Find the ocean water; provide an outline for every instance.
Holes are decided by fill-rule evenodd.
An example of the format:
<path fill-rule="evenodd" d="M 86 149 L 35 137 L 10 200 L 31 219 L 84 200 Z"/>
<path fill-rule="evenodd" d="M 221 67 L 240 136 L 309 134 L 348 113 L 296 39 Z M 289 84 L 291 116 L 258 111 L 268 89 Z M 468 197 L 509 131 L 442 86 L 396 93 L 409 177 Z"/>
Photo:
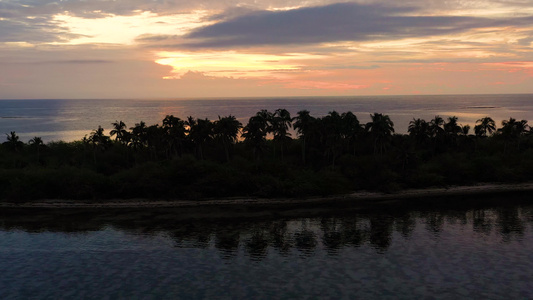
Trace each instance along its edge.
<path fill-rule="evenodd" d="M 313 116 L 323 116 L 332 111 L 343 112 L 352 111 L 363 124 L 370 120 L 370 114 L 377 112 L 389 115 L 394 123 L 396 132 L 406 134 L 409 121 L 415 118 L 422 118 L 429 121 L 436 115 L 446 118 L 450 116 L 458 116 L 460 124 L 473 126 L 478 119 L 489 115 L 500 124 L 501 120 L 511 117 L 518 119 L 533 120 L 533 94 L 518 94 L 514 95 L 452 95 L 378 96 L 328 97 L 253 98 L 177 100 L 134 100 L 130 99 L 114 100 L 89 100 L 50 99 L 42 100 L 0 100 L 0 135 L 15 131 L 25 143 L 35 136 L 39 136 L 46 142 L 57 140 L 71 141 L 83 138 L 100 125 L 107 131 L 111 129 L 111 123 L 121 119 L 129 128 L 143 120 L 148 125 L 159 124 L 166 115 L 173 115 L 183 119 L 189 116 L 214 120 L 221 116 L 233 115 L 245 125 L 249 118 L 261 109 L 273 111 L 279 108 L 287 109 L 292 115 L 303 109 L 309 110 Z"/>

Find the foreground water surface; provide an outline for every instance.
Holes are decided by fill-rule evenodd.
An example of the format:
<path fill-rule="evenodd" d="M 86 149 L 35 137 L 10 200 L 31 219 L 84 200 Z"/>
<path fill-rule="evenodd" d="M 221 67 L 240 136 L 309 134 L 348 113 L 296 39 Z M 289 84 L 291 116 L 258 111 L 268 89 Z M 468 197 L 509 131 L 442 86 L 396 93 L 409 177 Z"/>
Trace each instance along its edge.
<path fill-rule="evenodd" d="M 207 218 L 190 210 L 176 209 L 131 211 L 119 210 L 1 210 L 0 218 L 0 299 L 106 299 L 178 299 L 262 299 L 299 298 L 362 299 L 380 298 L 511 299 L 533 298 L 533 233 L 533 208 L 526 195 L 519 199 L 515 196 L 501 196 L 473 201 L 466 199 L 440 199 L 428 206 L 426 201 L 406 206 L 389 206 L 365 210 L 331 209 L 326 212 L 322 209 L 273 212 L 251 218 L 236 218 L 231 215 L 240 209 L 228 207 L 219 211 L 222 218 Z"/>

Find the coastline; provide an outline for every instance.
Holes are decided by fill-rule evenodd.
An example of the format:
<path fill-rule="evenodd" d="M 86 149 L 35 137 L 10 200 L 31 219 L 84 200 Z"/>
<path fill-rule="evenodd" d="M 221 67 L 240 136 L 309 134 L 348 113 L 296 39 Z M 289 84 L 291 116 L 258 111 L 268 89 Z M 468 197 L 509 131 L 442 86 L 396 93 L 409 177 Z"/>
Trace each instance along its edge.
<path fill-rule="evenodd" d="M 533 191 L 533 182 L 513 184 L 482 184 L 467 186 L 454 186 L 442 188 L 408 189 L 392 193 L 387 193 L 360 191 L 349 194 L 320 197 L 296 198 L 234 198 L 191 200 L 165 200 L 131 199 L 89 200 L 71 200 L 51 199 L 22 202 L 0 202 L 0 208 L 22 208 L 65 209 L 70 208 L 74 209 L 83 208 L 97 209 L 114 208 L 134 209 L 139 208 L 198 208 L 221 207 L 265 207 L 270 208 L 293 207 L 328 206 L 336 206 L 341 205 L 366 207 L 370 205 L 380 205 L 390 203 L 395 203 L 415 199 L 439 198 L 453 196 L 468 196 L 501 194 Z"/>

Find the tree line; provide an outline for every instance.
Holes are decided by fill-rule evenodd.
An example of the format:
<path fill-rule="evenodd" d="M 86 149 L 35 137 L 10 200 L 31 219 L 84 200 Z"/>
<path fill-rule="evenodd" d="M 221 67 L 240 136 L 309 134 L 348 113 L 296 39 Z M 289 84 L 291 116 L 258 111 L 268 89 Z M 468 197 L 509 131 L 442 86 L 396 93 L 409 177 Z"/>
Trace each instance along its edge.
<path fill-rule="evenodd" d="M 477 120 L 472 132 L 469 125 L 460 125 L 456 116 L 445 118 L 436 116 L 429 121 L 418 118 L 409 122 L 407 134 L 397 134 L 390 116 L 379 113 L 370 114 L 370 122 L 362 123 L 351 111 L 340 113 L 333 111 L 324 116 L 314 117 L 306 110 L 301 110 L 293 117 L 286 109 L 260 110 L 244 124 L 231 115 L 212 120 L 189 116 L 185 120 L 168 114 L 160 124 L 147 125 L 142 121 L 129 128 L 123 121 L 113 122 L 109 134 L 100 126 L 82 139 L 74 142 L 52 142 L 45 144 L 39 136 L 26 143 L 21 142 L 15 131 L 7 134 L 7 140 L 0 146 L 0 168 L 21 173 L 18 180 L 27 181 L 24 172 L 62 171 L 67 173 L 82 170 L 84 175 L 97 177 L 107 184 L 114 180 L 137 182 L 134 176 L 144 169 L 157 173 L 160 182 L 149 183 L 142 195 L 152 197 L 151 185 L 154 197 L 191 197 L 247 195 L 268 196 L 299 196 L 348 192 L 355 189 L 377 189 L 389 191 L 405 188 L 452 184 L 465 184 L 482 181 L 514 181 L 527 180 L 525 167 L 533 166 L 533 131 L 526 120 L 504 119 L 498 129 L 495 121 L 488 116 Z M 169 181 L 176 180 L 177 173 L 184 177 L 179 184 L 185 192 L 164 192 Z M 139 187 L 127 192 L 125 187 L 120 191 L 116 191 L 115 197 L 131 197 Z M 103 197 L 89 186 L 88 191 L 75 197 Z M 10 190 L 19 183 L 9 177 L 5 186 Z M 211 188 L 192 191 L 191 186 L 211 184 Z M 16 196 L 13 192 L 4 198 Z M 182 174 L 187 169 L 190 176 Z"/>

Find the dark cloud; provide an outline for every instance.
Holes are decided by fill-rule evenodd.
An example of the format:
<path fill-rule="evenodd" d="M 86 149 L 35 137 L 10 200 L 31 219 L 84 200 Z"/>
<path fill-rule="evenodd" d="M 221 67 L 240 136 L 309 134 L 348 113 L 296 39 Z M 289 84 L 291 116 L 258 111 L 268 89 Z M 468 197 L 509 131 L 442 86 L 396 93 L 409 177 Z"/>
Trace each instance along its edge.
<path fill-rule="evenodd" d="M 294 44 L 308 45 L 327 42 L 377 40 L 438 35 L 469 30 L 473 28 L 494 27 L 501 25 L 526 27 L 533 23 L 533 17 L 525 17 L 510 19 L 489 19 L 472 17 L 436 16 L 441 8 L 479 7 L 483 4 L 499 5 L 509 7 L 522 7 L 530 4 L 532 0 L 498 0 L 476 1 L 452 0 L 447 1 L 433 0 L 403 0 L 400 7 L 396 2 L 386 2 L 375 0 L 353 0 L 349 3 L 337 3 L 326 5 L 337 0 L 272 0 L 259 3 L 254 0 L 228 0 L 224 1 L 212 0 L 184 1 L 154 0 L 101 0 L 97 1 L 75 0 L 0 0 L 0 42 L 61 42 L 75 37 L 61 23 L 54 20 L 54 15 L 65 12 L 72 16 L 88 18 L 99 18 L 114 15 L 130 15 L 145 11 L 161 14 L 172 14 L 199 9 L 206 9 L 215 12 L 207 19 L 218 23 L 197 29 L 185 37 L 169 36 L 140 36 L 138 41 L 155 47 L 172 48 L 188 47 L 201 49 L 207 47 L 219 48 L 239 46 L 281 45 Z M 259 9 L 306 5 L 308 7 L 286 11 L 268 11 Z M 527 45 L 527 39 L 520 42 Z M 420 16 L 425 12 L 429 16 Z"/>
<path fill-rule="evenodd" d="M 223 11 L 222 13 L 216 14 L 213 15 L 208 18 L 208 20 L 213 21 L 220 21 L 233 19 L 241 16 L 250 14 L 255 12 L 253 9 L 244 7 L 233 7 Z"/>
<path fill-rule="evenodd" d="M 103 64 L 112 63 L 115 61 L 109 60 L 93 60 L 87 59 L 85 60 L 81 59 L 79 60 L 63 60 L 46 62 L 43 63 L 58 64 Z"/>
<path fill-rule="evenodd" d="M 142 42 L 140 43 L 147 42 L 158 42 L 176 39 L 178 37 L 175 35 L 160 35 L 146 34 L 138 36 L 135 40 L 138 42 Z"/>
<path fill-rule="evenodd" d="M 191 40 L 187 47 L 222 47 L 268 45 L 303 44 L 343 41 L 356 41 L 392 39 L 440 35 L 465 31 L 470 29 L 497 26 L 509 24 L 523 25 L 531 21 L 530 18 L 519 18 L 515 20 L 494 20 L 485 18 L 452 16 L 421 16 L 415 15 L 418 9 L 407 7 L 376 5 L 365 5 L 353 3 L 339 3 L 325 6 L 303 8 L 286 11 L 258 11 L 194 30 L 186 37 Z"/>
<path fill-rule="evenodd" d="M 529 37 L 518 40 L 518 44 L 524 46 L 529 46 L 533 41 L 533 32 L 531 32 Z"/>
<path fill-rule="evenodd" d="M 66 60 L 46 61 L 24 62 L 0 62 L 1 65 L 23 65 L 27 64 L 32 65 L 72 65 L 83 64 L 81 65 L 90 64 L 108 64 L 113 63 L 116 61 L 108 60 L 93 60 L 89 59 L 85 60 L 82 59 L 78 60 Z"/>
<path fill-rule="evenodd" d="M 211 0 L 185 1 L 153 0 L 97 0 L 99 1 L 87 0 L 2 0 L 0 3 L 0 15 L 10 12 L 18 16 L 39 15 L 51 15 L 59 13 L 67 12 L 71 15 L 86 18 L 99 18 L 106 17 L 110 15 L 117 15 L 124 16 L 137 14 L 140 11 L 146 11 L 164 15 L 165 14 L 186 13 L 196 9 L 222 10 L 242 4 L 240 0 L 229 0 L 225 1 Z M 287 2 L 299 2 L 302 0 L 292 0 Z M 283 4 L 283 0 L 278 0 L 279 4 Z M 251 5 L 256 1 L 250 0 Z"/>
<path fill-rule="evenodd" d="M 70 38 L 76 37 L 78 35 L 70 34 L 67 29 L 60 26 L 53 21 L 45 17 L 37 17 L 31 19 L 27 18 L 19 20 L 9 19 L 0 20 L 0 42 L 27 42 L 32 43 L 37 42 L 41 42 L 64 41 Z"/>

